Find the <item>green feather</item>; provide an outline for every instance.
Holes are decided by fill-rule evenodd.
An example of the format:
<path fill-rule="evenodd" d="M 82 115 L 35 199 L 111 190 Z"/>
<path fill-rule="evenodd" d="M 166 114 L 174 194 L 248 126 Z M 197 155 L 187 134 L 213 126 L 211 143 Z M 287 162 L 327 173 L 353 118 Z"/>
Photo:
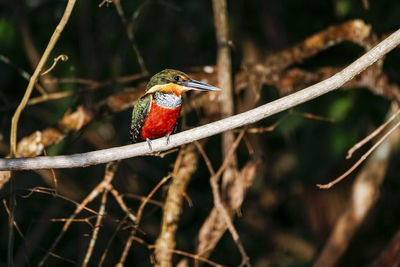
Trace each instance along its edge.
<path fill-rule="evenodd" d="M 133 144 L 139 141 L 142 141 L 141 132 L 143 126 L 145 122 L 145 120 L 149 112 L 151 105 L 152 96 L 150 93 L 149 95 L 145 95 L 138 99 L 133 109 L 132 114 L 132 118 L 130 134 L 130 138 Z"/>
<path fill-rule="evenodd" d="M 147 85 L 146 92 L 152 88 L 153 86 L 158 85 L 166 84 L 171 83 L 175 83 L 174 77 L 178 75 L 178 76 L 187 78 L 188 79 L 190 78 L 184 73 L 180 71 L 172 69 L 164 69 L 164 70 L 154 75 L 150 80 Z"/>

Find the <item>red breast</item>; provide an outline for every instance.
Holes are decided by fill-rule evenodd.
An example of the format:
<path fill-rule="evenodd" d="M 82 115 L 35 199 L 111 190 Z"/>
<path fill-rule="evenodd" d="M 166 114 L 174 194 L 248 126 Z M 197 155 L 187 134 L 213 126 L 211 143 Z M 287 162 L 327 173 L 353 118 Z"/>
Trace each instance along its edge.
<path fill-rule="evenodd" d="M 174 129 L 176 122 L 181 110 L 181 106 L 173 108 L 168 108 L 157 105 L 153 100 L 149 112 L 142 129 L 142 133 L 141 134 L 143 139 L 149 138 L 150 139 L 154 139 L 166 136 L 167 134 L 171 134 Z"/>

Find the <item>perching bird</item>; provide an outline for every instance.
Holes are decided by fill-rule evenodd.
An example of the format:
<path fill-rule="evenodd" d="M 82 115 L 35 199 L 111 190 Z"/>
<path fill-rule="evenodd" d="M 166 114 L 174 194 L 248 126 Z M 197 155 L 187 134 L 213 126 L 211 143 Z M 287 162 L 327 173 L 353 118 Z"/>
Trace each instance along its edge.
<path fill-rule="evenodd" d="M 142 97 L 138 99 L 133 109 L 130 136 L 132 143 L 146 140 L 151 150 L 151 140 L 165 136 L 168 144 L 170 134 L 173 133 L 178 118 L 181 110 L 182 102 L 182 93 L 189 90 L 212 91 L 220 91 L 219 88 L 197 81 L 191 79 L 184 73 L 180 71 L 171 69 L 165 69 L 152 77 L 147 85 L 146 92 Z"/>

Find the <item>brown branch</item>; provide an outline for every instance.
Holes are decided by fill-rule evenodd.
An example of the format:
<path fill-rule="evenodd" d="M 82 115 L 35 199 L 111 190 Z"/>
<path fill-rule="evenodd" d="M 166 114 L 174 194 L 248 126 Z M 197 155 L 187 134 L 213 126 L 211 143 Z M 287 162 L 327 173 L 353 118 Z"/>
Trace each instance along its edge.
<path fill-rule="evenodd" d="M 110 250 L 112 243 L 114 240 L 117 234 L 124 225 L 126 223 L 128 216 L 125 216 L 118 224 L 116 228 L 115 228 L 113 233 L 107 244 L 105 249 L 98 264 L 98 267 L 102 267 L 107 256 L 109 250 Z"/>
<path fill-rule="evenodd" d="M 134 222 L 138 221 L 138 218 L 133 214 L 125 203 L 121 194 L 110 184 L 108 186 L 110 187 L 109 190 L 119 205 L 121 209 L 125 212 L 127 217 L 130 218 L 131 221 Z"/>
<path fill-rule="evenodd" d="M 182 211 L 183 200 L 186 193 L 186 188 L 191 176 L 197 168 L 198 155 L 193 144 L 191 144 L 181 149 L 174 167 L 172 182 L 168 190 L 168 194 L 165 203 L 161 231 L 156 242 L 154 254 L 156 259 L 156 266 L 172 266 L 172 251 L 175 247 L 175 236 L 178 226 L 179 217 Z"/>
<path fill-rule="evenodd" d="M 61 99 L 67 97 L 73 96 L 75 92 L 71 91 L 63 91 L 65 92 L 60 92 L 45 94 L 41 96 L 32 98 L 28 101 L 27 105 L 36 105 L 36 104 L 51 100 L 56 100 Z M 18 145 L 17 146 L 18 148 Z"/>
<path fill-rule="evenodd" d="M 371 35 L 371 27 L 360 20 L 352 20 L 342 24 L 329 27 L 307 38 L 301 42 L 281 51 L 269 55 L 261 62 L 253 60 L 253 64 L 244 63 L 243 72 L 239 72 L 235 77 L 235 91 L 237 92 L 245 88 L 252 89 L 248 86 L 266 84 L 277 86 L 282 96 L 294 91 L 284 92 L 286 81 L 282 81 L 282 73 L 290 67 L 330 47 L 338 44 L 344 41 L 349 41 L 358 44 L 368 50 L 371 48 L 376 39 L 375 35 Z M 303 87 L 324 79 L 322 76 L 318 79 L 305 84 L 306 80 L 298 82 L 297 86 Z M 335 73 L 323 77 L 329 77 Z M 246 78 L 249 75 L 251 79 Z M 258 55 L 257 59 L 261 58 Z"/>
<path fill-rule="evenodd" d="M 102 220 L 105 214 L 105 209 L 107 198 L 108 190 L 106 187 L 103 192 L 100 209 L 97 215 L 97 219 L 95 224 L 90 242 L 83 262 L 82 265 L 86 267 L 88 264 L 94 249 L 99 231 L 100 229 Z"/>
<path fill-rule="evenodd" d="M 222 91 L 220 96 L 221 100 L 221 111 L 222 119 L 234 115 L 234 103 L 232 85 L 231 60 L 230 53 L 230 43 L 228 30 L 229 28 L 227 20 L 227 5 L 226 0 L 213 0 L 214 23 L 216 30 L 216 38 L 218 47 L 217 56 L 218 82 Z M 230 159 L 229 165 L 226 169 L 223 175 L 223 182 L 222 182 L 224 189 L 230 185 L 235 179 L 238 172 L 237 167 L 237 159 L 235 154 Z M 225 158 L 231 146 L 235 139 L 234 133 L 231 131 L 227 131 L 222 134 L 222 156 Z"/>
<path fill-rule="evenodd" d="M 214 25 L 216 29 L 216 39 L 218 47 L 217 56 L 218 80 L 220 88 L 222 88 L 221 99 L 221 113 L 223 118 L 231 116 L 235 113 L 234 106 L 232 79 L 230 48 L 229 31 L 227 8 L 226 0 L 213 0 Z M 236 157 L 235 150 L 230 149 L 237 143 L 233 131 L 227 131 L 222 134 L 222 155 L 225 160 L 229 159 L 222 177 L 222 193 L 225 198 L 232 185 L 238 176 L 237 158 Z M 250 266 L 249 259 L 246 253 L 238 235 L 232 223 L 231 219 L 222 202 L 219 190 L 218 176 L 212 176 L 210 182 L 213 189 L 214 203 L 219 212 L 224 218 L 230 232 L 242 256 L 242 265 Z M 244 134 L 243 130 L 237 139 L 240 141 Z"/>
<path fill-rule="evenodd" d="M 137 218 L 134 222 L 134 226 L 131 231 L 128 239 L 126 242 L 119 261 L 117 265 L 118 266 L 123 266 L 130 250 L 132 244 L 136 237 L 136 235 L 135 237 L 136 231 L 140 224 L 144 208 L 149 201 L 150 201 L 152 197 L 161 186 L 172 177 L 169 175 L 165 177 L 152 189 L 152 190 L 143 200 L 138 210 L 136 218 Z"/>
<path fill-rule="evenodd" d="M 379 198 L 379 188 L 384 179 L 391 156 L 397 149 L 400 139 L 400 130 L 397 130 L 384 141 L 371 155 L 358 175 L 353 185 L 352 195 L 347 208 L 339 218 L 326 243 L 321 253 L 314 264 L 314 267 L 324 267 L 335 266 L 337 262 L 346 250 L 352 238 L 368 214 L 368 213 Z M 394 113 L 395 111 L 390 112 Z"/>
<path fill-rule="evenodd" d="M 12 156 L 16 156 L 16 152 L 17 130 L 18 122 L 22 111 L 23 111 L 27 104 L 35 84 L 49 56 L 54 47 L 58 40 L 64 28 L 67 23 L 70 16 L 73 8 L 75 4 L 76 0 L 68 0 L 68 2 L 62 18 L 55 30 L 33 74 L 30 79 L 29 83 L 22 100 L 14 114 L 12 121 L 11 127 L 10 146 L 10 153 Z"/>
<path fill-rule="evenodd" d="M 87 196 L 77 207 L 74 212 L 66 221 L 61 231 L 48 250 L 48 251 L 39 263 L 38 266 L 43 266 L 46 261 L 62 238 L 77 215 L 84 209 L 86 209 L 86 206 L 98 196 L 102 192 L 109 189 L 109 185 L 110 185 L 113 179 L 118 166 L 118 162 L 111 162 L 107 164 L 105 174 L 103 179 Z"/>
<path fill-rule="evenodd" d="M 171 178 L 171 175 L 167 175 L 169 176 L 164 177 L 143 200 L 141 204 L 138 209 L 137 214 L 137 224 L 138 226 L 141 220 L 144 208 L 151 199 L 157 190 L 165 183 Z"/>
<path fill-rule="evenodd" d="M 231 216 L 228 212 L 222 200 L 220 195 L 219 184 L 219 176 L 220 170 L 214 175 L 210 177 L 210 182 L 212 189 L 214 200 L 214 204 L 218 211 L 224 219 L 225 223 L 231 234 L 233 239 L 235 242 L 242 256 L 242 262 L 240 266 L 251 266 L 249 260 L 239 236 L 232 222 Z M 245 132 L 243 129 L 238 136 L 228 152 L 220 169 L 223 169 L 224 166 L 227 166 L 227 164 L 223 164 L 230 161 L 236 150 Z"/>
<path fill-rule="evenodd" d="M 371 27 L 367 25 L 361 20 L 351 20 L 340 25 L 328 27 L 328 28 L 309 37 L 304 41 L 297 45 L 295 45 L 289 48 L 273 54 L 267 57 L 263 66 L 257 66 L 263 73 L 273 79 L 273 75 L 282 71 L 291 65 L 298 63 L 328 48 L 346 40 L 351 41 L 365 47 L 369 47 L 370 43 L 365 39 L 370 36 Z"/>
<path fill-rule="evenodd" d="M 244 256 L 242 260 L 242 264 L 246 264 L 246 256 L 240 241 L 231 221 L 234 215 L 240 207 L 244 199 L 245 192 L 250 185 L 255 176 L 256 164 L 251 161 L 245 165 L 230 188 L 229 192 L 227 192 L 227 203 L 223 203 L 219 194 L 219 185 L 217 180 L 228 165 L 230 156 L 234 153 L 244 132 L 246 131 L 242 130 L 240 135 L 236 139 L 219 170 L 215 173 L 205 152 L 200 145 L 197 146 L 206 163 L 211 174 L 210 182 L 213 190 L 215 205 L 207 219 L 203 225 L 199 233 L 199 244 L 197 250 L 198 254 L 207 258 L 227 228 L 231 231 L 233 238 L 239 249 Z"/>
<path fill-rule="evenodd" d="M 364 162 L 370 154 L 374 152 L 376 148 L 380 146 L 385 140 L 387 138 L 400 126 L 400 121 L 399 121 L 387 132 L 364 154 L 361 157 L 354 165 L 343 174 L 334 180 L 326 184 L 317 184 L 317 186 L 321 189 L 328 189 L 330 188 L 345 178 Z"/>
<path fill-rule="evenodd" d="M 60 60 L 64 62 L 68 60 L 68 56 L 64 54 L 62 54 L 60 55 L 55 58 L 54 57 L 53 63 L 49 68 L 41 73 L 39 74 L 42 76 L 46 75 L 47 74 L 53 70 L 57 64 L 59 60 Z"/>
<path fill-rule="evenodd" d="M 272 85 L 278 88 L 281 95 L 287 95 L 297 91 L 303 87 L 307 86 L 328 78 L 338 72 L 341 69 L 332 67 L 324 67 L 311 72 L 295 68 L 288 70 L 280 74 L 280 79 L 276 80 L 266 80 L 265 83 Z M 363 72 L 347 83 L 343 85 L 343 89 L 363 88 L 367 87 L 371 92 L 375 94 L 396 102 L 400 104 L 400 89 L 398 85 L 393 83 L 390 83 L 387 75 L 383 73 L 381 67 L 377 64 L 368 68 L 368 71 Z"/>
<path fill-rule="evenodd" d="M 117 77 L 107 80 L 100 81 L 86 78 L 73 77 L 69 78 L 46 78 L 43 82 L 44 85 L 54 86 L 56 84 L 66 84 L 73 83 L 87 86 L 88 89 L 92 90 L 117 84 L 123 84 L 137 81 L 148 76 L 145 74 L 140 73 L 138 74 L 133 74 L 125 76 L 121 76 Z"/>
<path fill-rule="evenodd" d="M 356 151 L 370 141 L 384 130 L 400 113 L 400 110 L 398 110 L 385 122 L 381 125 L 365 138 L 360 141 L 353 146 L 352 148 L 348 150 L 346 157 L 346 159 L 350 159 L 355 151 Z"/>

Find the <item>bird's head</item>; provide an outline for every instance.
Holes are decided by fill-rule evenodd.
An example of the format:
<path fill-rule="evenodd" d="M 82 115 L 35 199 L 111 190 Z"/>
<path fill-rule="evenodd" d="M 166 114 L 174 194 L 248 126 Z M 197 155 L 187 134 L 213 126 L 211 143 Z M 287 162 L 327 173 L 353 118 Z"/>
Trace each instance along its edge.
<path fill-rule="evenodd" d="M 188 75 L 180 71 L 172 69 L 165 69 L 152 77 L 147 85 L 146 94 L 158 92 L 173 93 L 178 96 L 185 92 L 190 90 L 211 91 L 220 91 L 221 89 L 208 84 L 193 80 L 188 77 Z"/>

